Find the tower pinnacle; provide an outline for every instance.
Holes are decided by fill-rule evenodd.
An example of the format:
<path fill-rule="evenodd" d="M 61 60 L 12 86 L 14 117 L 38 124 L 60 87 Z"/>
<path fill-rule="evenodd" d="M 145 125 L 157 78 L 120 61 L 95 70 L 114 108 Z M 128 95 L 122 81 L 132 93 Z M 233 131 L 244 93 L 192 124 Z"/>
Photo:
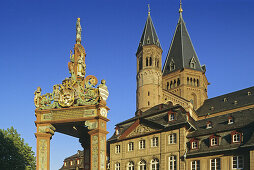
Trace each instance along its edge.
<path fill-rule="evenodd" d="M 182 6 L 182 0 L 180 0 L 180 5 L 179 12 L 181 15 L 183 11 Z"/>
<path fill-rule="evenodd" d="M 80 18 L 77 18 L 76 27 L 76 44 L 81 44 L 81 32 L 82 30 L 80 22 Z"/>
<path fill-rule="evenodd" d="M 148 15 L 150 15 L 150 9 L 151 11 L 150 7 L 150 4 L 148 4 Z"/>

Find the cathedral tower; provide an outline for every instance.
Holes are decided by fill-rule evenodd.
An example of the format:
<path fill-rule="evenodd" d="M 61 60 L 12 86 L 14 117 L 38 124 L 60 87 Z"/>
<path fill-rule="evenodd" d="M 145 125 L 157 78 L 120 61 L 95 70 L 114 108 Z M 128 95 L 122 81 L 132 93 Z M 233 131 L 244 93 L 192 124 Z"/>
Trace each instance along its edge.
<path fill-rule="evenodd" d="M 137 77 L 136 75 L 137 80 L 136 103 L 137 110 L 144 111 L 156 105 L 161 103 L 162 95 L 162 82 L 161 61 L 162 51 L 160 43 L 157 35 L 150 15 L 150 11 L 149 10 L 148 15 L 138 48 L 136 55 L 137 59 Z"/>
<path fill-rule="evenodd" d="M 179 14 L 180 13 L 179 19 L 170 48 L 167 55 L 166 60 L 163 67 L 163 88 L 164 90 L 177 95 L 192 102 L 194 109 L 199 108 L 203 103 L 206 98 L 207 100 L 207 88 L 208 82 L 205 73 L 206 70 L 205 65 L 201 66 L 198 58 L 189 35 L 184 21 L 182 15 L 182 8 L 180 4 Z"/>

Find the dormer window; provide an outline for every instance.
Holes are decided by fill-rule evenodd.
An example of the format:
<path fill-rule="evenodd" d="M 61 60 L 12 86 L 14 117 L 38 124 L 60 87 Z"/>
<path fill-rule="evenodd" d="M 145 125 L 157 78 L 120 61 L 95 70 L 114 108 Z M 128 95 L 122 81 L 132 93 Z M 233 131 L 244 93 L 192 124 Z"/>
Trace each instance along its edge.
<path fill-rule="evenodd" d="M 191 149 L 198 149 L 198 142 L 200 142 L 196 139 L 191 139 L 190 142 L 191 147 L 190 145 Z"/>
<path fill-rule="evenodd" d="M 175 69 L 175 63 L 173 59 L 172 59 L 170 63 L 170 71 L 176 70 Z"/>
<path fill-rule="evenodd" d="M 209 120 L 207 123 L 206 129 L 208 129 L 212 128 L 212 124 Z"/>
<path fill-rule="evenodd" d="M 232 143 L 241 143 L 242 134 L 240 132 L 234 131 L 231 133 L 232 141 Z"/>
<path fill-rule="evenodd" d="M 196 68 L 196 62 L 194 56 L 193 56 L 190 62 L 190 68 L 196 69 L 194 68 Z"/>
<path fill-rule="evenodd" d="M 168 121 L 172 121 L 175 120 L 175 112 L 174 114 L 171 110 L 169 113 L 168 111 Z"/>
<path fill-rule="evenodd" d="M 218 146 L 219 144 L 219 137 L 214 135 L 213 135 L 211 136 L 210 137 L 210 146 Z"/>
<path fill-rule="evenodd" d="M 252 95 L 251 94 L 250 90 L 248 93 L 248 96 Z"/>
<path fill-rule="evenodd" d="M 233 124 L 234 123 L 233 118 L 231 115 L 229 118 L 228 116 L 228 124 Z"/>
<path fill-rule="evenodd" d="M 119 127 L 116 127 L 115 130 L 115 135 L 119 135 Z"/>

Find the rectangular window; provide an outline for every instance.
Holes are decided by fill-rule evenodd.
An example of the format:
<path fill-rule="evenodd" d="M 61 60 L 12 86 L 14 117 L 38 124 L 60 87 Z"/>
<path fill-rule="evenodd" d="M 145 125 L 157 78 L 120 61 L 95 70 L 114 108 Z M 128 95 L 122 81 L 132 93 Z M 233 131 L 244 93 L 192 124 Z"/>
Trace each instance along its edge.
<path fill-rule="evenodd" d="M 80 160 L 78 158 L 77 162 L 78 166 L 80 164 Z"/>
<path fill-rule="evenodd" d="M 169 144 L 176 144 L 176 141 L 177 137 L 176 133 L 172 133 L 174 134 L 170 134 L 169 137 Z"/>
<path fill-rule="evenodd" d="M 197 149 L 198 148 L 198 144 L 197 141 L 193 141 L 192 144 L 192 149 Z"/>
<path fill-rule="evenodd" d="M 116 163 L 115 166 L 115 170 L 120 170 L 120 163 Z"/>
<path fill-rule="evenodd" d="M 175 119 L 175 114 L 173 113 L 172 112 L 169 116 L 169 121 L 171 121 Z"/>
<path fill-rule="evenodd" d="M 198 160 L 194 160 L 196 161 L 192 161 L 191 164 L 191 170 L 200 170 L 200 161 Z"/>
<path fill-rule="evenodd" d="M 212 159 L 211 158 L 210 163 L 211 170 L 221 170 L 220 167 L 220 158 L 214 158 L 216 159 Z"/>
<path fill-rule="evenodd" d="M 158 137 L 153 137 L 151 141 L 151 147 L 157 147 L 158 145 Z"/>
<path fill-rule="evenodd" d="M 233 156 L 232 165 L 233 163 L 233 169 L 243 169 L 244 167 L 244 165 L 243 156 Z"/>
<path fill-rule="evenodd" d="M 134 143 L 133 142 L 129 142 L 128 145 L 128 151 L 133 151 L 134 149 Z"/>
<path fill-rule="evenodd" d="M 214 138 L 211 138 L 211 146 L 215 146 L 218 145 L 218 139 L 216 137 L 212 137 Z"/>
<path fill-rule="evenodd" d="M 139 143 L 139 149 L 145 149 L 145 140 L 140 140 Z"/>
<path fill-rule="evenodd" d="M 120 153 L 120 145 L 116 145 L 115 148 L 115 153 Z"/>
<path fill-rule="evenodd" d="M 241 134 L 237 133 L 233 135 L 233 142 L 236 143 L 241 141 L 240 136 L 240 135 Z"/>
<path fill-rule="evenodd" d="M 169 170 L 177 170 L 177 163 L 176 156 L 170 156 L 169 159 Z"/>

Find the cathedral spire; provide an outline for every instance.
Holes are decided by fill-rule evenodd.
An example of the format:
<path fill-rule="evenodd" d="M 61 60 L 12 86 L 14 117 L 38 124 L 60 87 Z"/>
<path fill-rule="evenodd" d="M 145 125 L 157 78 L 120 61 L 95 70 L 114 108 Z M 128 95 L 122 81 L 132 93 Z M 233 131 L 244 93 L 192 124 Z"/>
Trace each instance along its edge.
<path fill-rule="evenodd" d="M 144 29 L 139 43 L 139 48 L 138 46 L 137 54 L 141 50 L 143 46 L 150 45 L 155 45 L 159 47 L 160 49 L 161 47 L 158 36 L 157 35 L 156 31 L 151 18 L 150 11 L 150 4 L 148 4 L 148 14 Z"/>
<path fill-rule="evenodd" d="M 179 14 L 180 14 L 177 26 L 169 49 L 163 69 L 163 75 L 166 75 L 170 73 L 178 70 L 182 70 L 186 68 L 203 72 L 205 72 L 205 67 L 201 67 L 200 63 L 194 48 L 190 37 L 188 32 L 184 21 L 182 15 L 183 10 L 182 7 L 182 3 L 180 0 L 180 5 Z"/>

